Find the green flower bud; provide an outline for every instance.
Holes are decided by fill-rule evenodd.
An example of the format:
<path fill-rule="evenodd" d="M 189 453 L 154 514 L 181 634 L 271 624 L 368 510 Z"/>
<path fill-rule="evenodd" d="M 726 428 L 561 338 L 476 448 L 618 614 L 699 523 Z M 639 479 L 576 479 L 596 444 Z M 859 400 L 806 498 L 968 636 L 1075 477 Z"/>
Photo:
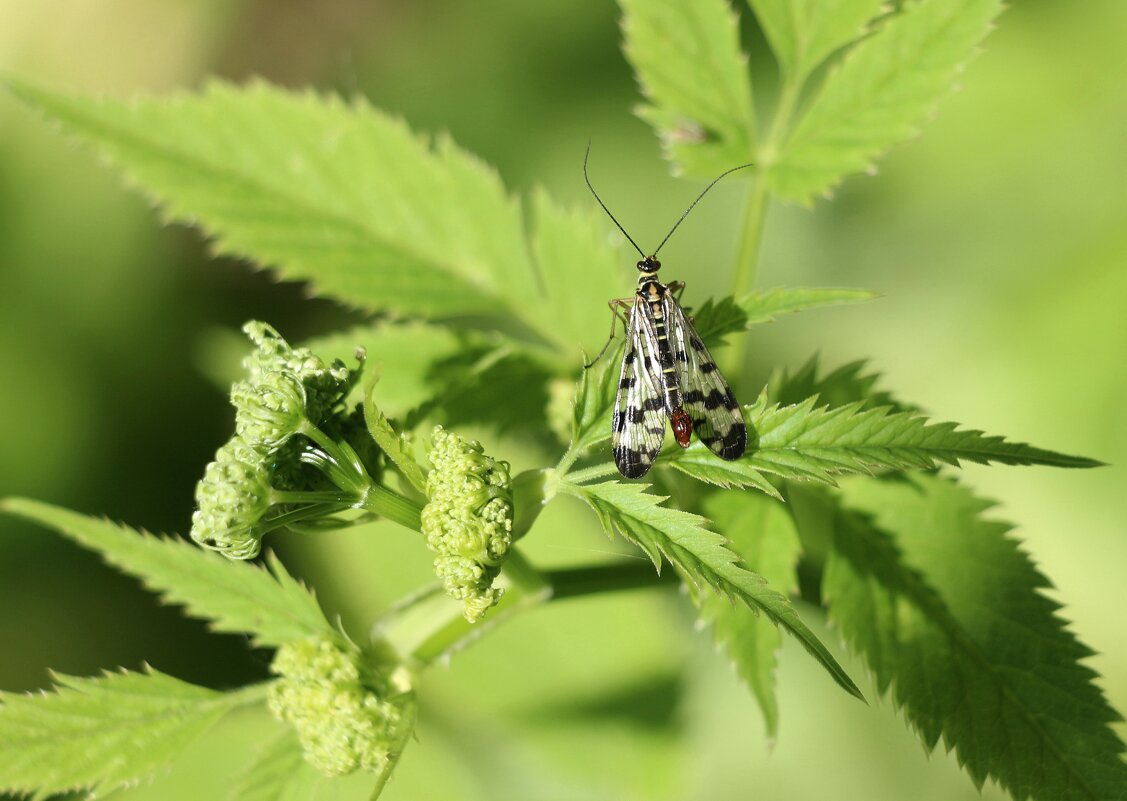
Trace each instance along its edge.
<path fill-rule="evenodd" d="M 248 374 L 248 382 L 253 385 L 274 382 L 273 374 L 286 373 L 301 384 L 305 392 L 304 404 L 306 417 L 315 425 L 319 424 L 343 398 L 351 387 L 357 375 L 338 359 L 328 365 L 308 348 L 292 348 L 273 327 L 258 321 L 250 321 L 244 325 L 243 330 L 257 347 L 243 362 Z"/>
<path fill-rule="evenodd" d="M 231 400 L 236 409 L 236 434 L 251 447 L 264 454 L 274 453 L 299 431 L 306 420 L 306 390 L 300 380 L 292 373 L 279 370 L 261 371 L 254 382 L 240 381 L 232 386 Z"/>
<path fill-rule="evenodd" d="M 294 726 L 307 760 L 328 776 L 340 776 L 360 769 L 378 773 L 398 757 L 398 751 L 413 721 L 405 708 L 409 687 L 392 687 L 387 681 L 366 680 L 356 659 L 357 654 L 346 651 L 325 637 L 315 637 L 285 645 L 277 651 L 271 670 L 282 677 L 270 689 L 266 705 L 275 717 Z"/>
<path fill-rule="evenodd" d="M 428 547 L 436 556 L 434 568 L 450 596 L 463 602 L 465 617 L 474 623 L 501 598 L 503 590 L 492 586 L 512 542 L 513 505 L 508 464 L 486 456 L 479 442 L 465 440 L 436 426 L 430 458 L 434 467 L 427 480 L 428 502 L 421 513 L 422 527 Z"/>
<path fill-rule="evenodd" d="M 268 471 L 259 454 L 236 437 L 219 449 L 215 460 L 207 466 L 204 476 L 197 484 L 196 493 L 197 510 L 192 517 L 191 536 L 199 545 L 219 551 L 230 558 L 241 559 L 253 558 L 260 550 L 263 533 L 262 520 L 270 506 L 271 490 Z"/>

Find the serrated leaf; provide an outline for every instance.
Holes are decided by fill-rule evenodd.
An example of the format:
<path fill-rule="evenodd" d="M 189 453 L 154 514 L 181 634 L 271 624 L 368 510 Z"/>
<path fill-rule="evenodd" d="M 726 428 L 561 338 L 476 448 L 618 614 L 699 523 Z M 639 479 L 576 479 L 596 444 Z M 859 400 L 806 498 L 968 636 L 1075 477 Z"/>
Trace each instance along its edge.
<path fill-rule="evenodd" d="M 867 25 L 882 9 L 885 0 L 749 0 L 761 27 L 780 65 L 781 71 L 787 79 L 801 82 L 833 52 L 863 35 Z"/>
<path fill-rule="evenodd" d="M 775 499 L 782 500 L 780 493 L 761 470 L 754 467 L 746 460 L 729 461 L 721 459 L 704 447 L 692 447 L 685 450 L 678 448 L 671 448 L 660 463 L 666 463 L 678 470 L 698 480 L 724 488 L 738 487 L 756 489 Z"/>
<path fill-rule="evenodd" d="M 88 788 L 98 795 L 144 780 L 165 769 L 181 752 L 242 699 L 186 683 L 149 668 L 145 673 L 116 673 L 97 678 L 81 678 L 55 674 L 56 692 L 30 695 L 0 692 L 0 789 L 39 798 L 67 791 Z"/>
<path fill-rule="evenodd" d="M 1099 462 L 1083 457 L 1071 456 L 1016 443 L 975 430 L 958 430 L 957 423 L 931 423 L 916 412 L 893 412 L 887 407 L 867 408 L 863 401 L 838 407 L 816 406 L 817 398 L 810 398 L 802 403 L 790 406 L 767 405 L 763 398 L 745 415 L 759 439 L 747 458 L 752 466 L 790 478 L 807 478 L 830 482 L 835 472 L 866 472 L 876 468 L 902 469 L 919 468 L 930 469 L 942 464 L 959 465 L 961 461 L 1080 468 L 1100 466 Z"/>
<path fill-rule="evenodd" d="M 864 400 L 838 407 L 817 406 L 817 395 L 790 407 L 767 403 L 765 395 L 744 412 L 751 438 L 744 458 L 724 464 L 695 439 L 688 449 L 670 448 L 661 453 L 659 463 L 668 464 L 699 479 L 724 486 L 755 487 L 776 498 L 780 495 L 763 474 L 772 474 L 784 478 L 833 484 L 837 475 L 853 472 L 868 473 L 878 469 L 932 469 L 942 464 L 959 466 L 962 461 L 1081 468 L 1097 467 L 1102 463 L 1083 457 L 1071 456 L 1012 442 L 974 430 L 959 430 L 956 423 L 932 423 L 915 411 L 895 412 L 888 407 L 869 408 Z"/>
<path fill-rule="evenodd" d="M 1127 785 L 1124 745 L 1109 724 L 1120 719 L 1094 683 L 1095 673 L 1081 662 L 1093 653 L 1070 633 L 1058 615 L 1059 605 L 1044 594 L 1051 586 L 1009 534 L 1010 526 L 983 517 L 992 505 L 946 479 L 916 475 L 905 481 L 851 480 L 840 492 L 847 511 L 840 512 L 823 585 L 832 616 L 845 636 L 870 664 L 882 693 L 889 692 L 929 750 L 942 739 L 978 786 L 993 777 L 1016 798 L 1088 801 L 1121 797 Z"/>
<path fill-rule="evenodd" d="M 794 524 L 782 504 L 755 493 L 724 492 L 711 494 L 705 499 L 703 511 L 729 539 L 730 546 L 747 569 L 761 575 L 770 586 L 787 589 L 796 584 L 795 568 L 801 548 Z M 781 644 L 780 631 L 765 616 L 752 614 L 745 606 L 732 604 L 720 596 L 708 596 L 701 604 L 701 619 L 710 624 L 716 643 L 725 650 L 740 677 L 752 692 L 763 713 L 768 736 L 773 739 L 777 735 L 778 711 L 775 690 L 776 653 Z"/>
<path fill-rule="evenodd" d="M 387 457 L 417 491 L 426 494 L 426 475 L 412 453 L 409 445 L 393 427 L 376 404 L 373 396 L 377 382 L 373 381 L 366 388 L 363 408 L 365 422 L 370 435 Z"/>
<path fill-rule="evenodd" d="M 236 780 L 231 788 L 230 801 L 305 801 L 312 798 L 319 798 L 318 789 L 329 780 L 306 761 L 294 729 L 287 727 L 278 737 L 257 750 L 249 766 Z"/>
<path fill-rule="evenodd" d="M 278 559 L 268 555 L 269 570 L 249 563 L 230 560 L 177 538 L 163 538 L 30 499 L 7 498 L 0 502 L 0 511 L 19 516 L 55 530 L 84 547 L 99 552 L 108 563 L 138 578 L 167 602 L 183 605 L 189 615 L 209 620 L 216 631 L 250 633 L 256 646 L 277 646 L 316 634 L 337 637 L 336 631 L 326 619 L 312 594 L 289 574 Z"/>
<path fill-rule="evenodd" d="M 492 314 L 503 308 L 535 328 L 542 299 L 527 255 L 519 205 L 507 195 L 495 172 L 442 136 L 431 146 L 401 122 L 362 101 L 286 92 L 258 82 L 242 89 L 214 80 L 199 94 L 123 102 L 64 95 L 10 79 L 11 90 L 69 131 L 92 144 L 175 220 L 201 228 L 213 241 L 218 252 L 252 260 L 289 280 L 307 281 L 315 293 L 364 309 L 423 315 Z"/>
<path fill-rule="evenodd" d="M 767 173 L 771 187 L 779 197 L 808 205 L 816 195 L 826 194 L 848 174 L 870 170 L 876 157 L 891 146 L 915 136 L 938 101 L 952 90 L 957 73 L 971 58 L 1003 6 L 1001 0 L 908 0 L 868 38 L 856 46 L 831 72 L 779 150 Z"/>
<path fill-rule="evenodd" d="M 906 411 L 919 411 L 918 407 L 900 401 L 887 392 L 875 389 L 880 377 L 878 373 L 868 371 L 867 361 L 861 360 L 849 363 L 828 372 L 822 372 L 819 358 L 816 354 L 793 373 L 788 370 L 779 371 L 768 383 L 768 397 L 770 401 L 782 405 L 792 405 L 814 396 L 822 403 L 831 407 L 843 406 L 855 402 L 863 402 L 863 408 L 883 406 L 897 412 Z"/>
<path fill-rule="evenodd" d="M 727 296 L 719 301 L 708 300 L 697 310 L 693 311 L 694 326 L 701 338 L 711 345 L 720 345 L 727 334 L 749 329 L 755 325 L 770 322 L 782 315 L 822 306 L 861 302 L 875 298 L 878 294 L 865 290 L 838 288 L 781 288 L 751 293 L 738 300 Z"/>
<path fill-rule="evenodd" d="M 570 449 L 578 453 L 611 436 L 611 416 L 618 387 L 624 341 L 620 340 L 605 352 L 594 366 L 583 370 L 577 387 L 573 410 L 573 431 Z"/>
<path fill-rule="evenodd" d="M 656 130 L 669 161 L 684 175 L 710 179 L 722 171 L 753 160 L 756 135 L 751 86 L 746 67 L 747 57 L 740 51 L 738 18 L 726 0 L 619 0 L 623 10 L 624 49 L 648 102 L 637 113 Z"/>
<path fill-rule="evenodd" d="M 801 619 L 786 597 L 768 586 L 762 577 L 743 568 L 723 536 L 703 527 L 704 517 L 659 505 L 666 498 L 645 493 L 645 484 L 626 484 L 613 481 L 599 484 L 579 485 L 564 482 L 559 489 L 584 499 L 592 508 L 609 535 L 619 534 L 643 550 L 659 571 L 663 560 L 668 561 L 698 593 L 712 590 L 731 600 L 739 600 L 752 610 L 764 612 L 772 622 L 782 626 L 799 640 L 811 655 L 815 657 L 843 689 L 862 699 L 860 691 L 830 653 Z"/>

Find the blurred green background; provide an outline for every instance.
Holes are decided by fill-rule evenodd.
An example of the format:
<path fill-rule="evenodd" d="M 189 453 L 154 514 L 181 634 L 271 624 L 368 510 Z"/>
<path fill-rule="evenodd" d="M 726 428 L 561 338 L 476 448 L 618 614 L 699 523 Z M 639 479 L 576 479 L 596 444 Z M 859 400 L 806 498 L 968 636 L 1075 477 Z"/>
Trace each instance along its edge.
<path fill-rule="evenodd" d="M 970 467 L 967 480 L 995 499 L 1052 581 L 1077 634 L 1100 653 L 1091 659 L 1114 706 L 1127 711 L 1127 638 L 1122 637 L 1127 559 L 1127 423 L 1122 409 L 1127 383 L 1127 49 L 1127 3 L 1111 0 L 1074 4 L 1017 0 L 922 138 L 890 153 L 876 178 L 855 177 L 813 211 L 776 206 L 768 219 L 760 285 L 824 284 L 866 287 L 885 295 L 867 306 L 812 312 L 755 331 L 749 398 L 774 364 L 797 366 L 817 350 L 829 366 L 868 356 L 889 389 L 942 418 L 1112 464 L 1097 471 Z M 202 369 L 210 334 L 253 317 L 273 321 L 291 340 L 341 327 L 356 317 L 234 262 L 212 259 L 196 233 L 162 224 L 144 201 L 7 95 L 0 95 L 0 417 L 7 429 L 0 461 L 0 493 L 29 495 L 158 531 L 186 531 L 196 477 L 232 427 L 225 397 Z M 639 96 L 618 44 L 618 9 L 606 2 L 280 0 L 0 0 L 0 68 L 52 85 L 120 96 L 192 89 L 212 75 L 364 95 L 424 131 L 444 131 L 494 165 L 514 192 L 542 186 L 562 201 L 588 205 L 579 167 L 589 137 L 601 193 L 639 241 L 659 238 L 699 187 L 670 179 L 649 129 L 630 113 Z M 674 596 L 639 594 L 558 605 L 507 627 L 426 680 L 423 722 L 388 796 L 392 798 L 590 799 L 977 798 L 949 755 L 924 756 L 888 702 L 861 707 L 843 695 L 799 649 L 787 643 L 779 671 L 782 724 L 778 743 L 768 745 L 755 707 Z M 210 635 L 80 550 L 39 529 L 0 518 L 0 689 L 47 687 L 47 667 L 78 674 L 143 662 L 199 683 L 222 687 L 265 675 L 267 657 L 236 637 Z M 373 527 L 307 543 L 283 542 L 283 553 L 333 610 L 361 626 L 378 604 L 427 577 L 427 556 L 403 532 Z M 736 243 L 742 188 L 722 184 L 662 253 L 689 284 L 688 303 L 725 290 Z M 136 797 L 200 798 L 242 759 L 235 738 L 262 724 L 249 714 L 224 724 L 173 773 Z M 564 563 L 612 549 L 581 509 L 560 502 L 528 543 L 539 561 Z M 745 12 L 745 38 L 756 80 L 772 78 L 761 37 Z"/>

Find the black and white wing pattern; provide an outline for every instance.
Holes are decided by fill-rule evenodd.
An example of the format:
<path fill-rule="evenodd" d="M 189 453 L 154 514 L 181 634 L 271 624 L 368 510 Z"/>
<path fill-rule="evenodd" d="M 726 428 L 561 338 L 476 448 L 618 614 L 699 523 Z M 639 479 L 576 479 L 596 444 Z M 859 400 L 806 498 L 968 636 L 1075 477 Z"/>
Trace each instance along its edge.
<path fill-rule="evenodd" d="M 649 306 L 640 298 L 635 298 L 628 321 L 626 349 L 623 358 L 612 424 L 612 444 L 615 461 L 620 473 L 627 478 L 637 478 L 646 474 L 652 466 L 662 446 L 665 433 L 666 405 L 665 383 L 663 379 L 659 346 L 653 326 L 649 324 Z"/>
<path fill-rule="evenodd" d="M 747 440 L 746 426 L 738 403 L 708 350 L 679 305 L 671 294 L 667 294 L 663 303 L 684 408 L 691 417 L 694 431 L 699 439 L 717 455 L 726 460 L 739 459 L 745 452 Z"/>

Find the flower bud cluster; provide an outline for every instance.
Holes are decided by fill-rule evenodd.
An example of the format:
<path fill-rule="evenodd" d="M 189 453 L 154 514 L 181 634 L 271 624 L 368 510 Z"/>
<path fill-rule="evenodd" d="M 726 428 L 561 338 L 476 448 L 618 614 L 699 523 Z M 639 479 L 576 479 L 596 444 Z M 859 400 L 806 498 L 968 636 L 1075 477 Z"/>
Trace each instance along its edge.
<path fill-rule="evenodd" d="M 235 435 L 217 453 L 196 488 L 197 511 L 193 514 L 191 534 L 194 541 L 234 559 L 248 559 L 258 555 L 265 532 L 298 518 L 332 514 L 359 498 L 371 481 L 346 442 L 333 440 L 318 427 L 343 414 L 338 408 L 359 375 L 337 360 L 328 365 L 307 348 L 292 348 L 273 327 L 252 320 L 243 329 L 256 347 L 243 363 L 247 376 L 233 385 L 230 399 L 236 410 Z"/>
<path fill-rule="evenodd" d="M 367 682 L 358 663 L 358 654 L 341 647 L 326 637 L 314 637 L 284 645 L 278 650 L 271 669 L 281 677 L 270 689 L 266 705 L 275 717 L 294 726 L 307 761 L 328 776 L 345 775 L 358 769 L 375 772 L 381 771 L 397 756 L 396 752 L 405 738 L 403 728 L 413 724 L 400 703 L 387 699 L 392 688 L 385 682 Z"/>
<path fill-rule="evenodd" d="M 422 527 L 428 547 L 435 554 L 434 567 L 448 594 L 463 603 L 465 618 L 474 623 L 501 598 L 503 590 L 492 586 L 512 543 L 513 502 L 508 464 L 485 455 L 479 442 L 467 440 L 436 426 L 430 458 L 434 468 L 427 479 L 428 502 L 421 513 Z"/>

